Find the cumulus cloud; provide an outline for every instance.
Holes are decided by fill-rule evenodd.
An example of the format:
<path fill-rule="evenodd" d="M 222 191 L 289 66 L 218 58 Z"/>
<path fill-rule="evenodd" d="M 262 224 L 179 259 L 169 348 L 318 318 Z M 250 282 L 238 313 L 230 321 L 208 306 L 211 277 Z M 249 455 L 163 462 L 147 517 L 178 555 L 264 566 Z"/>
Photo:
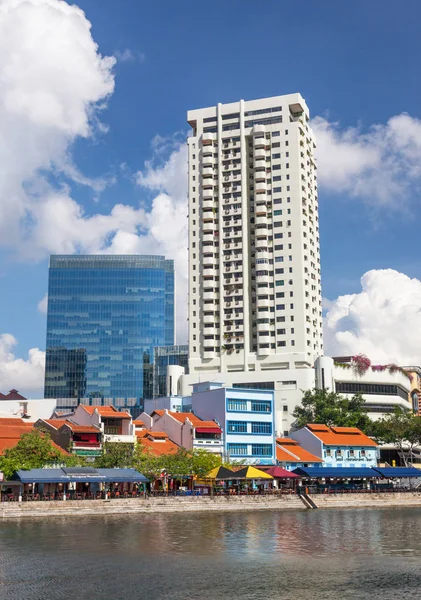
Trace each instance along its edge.
<path fill-rule="evenodd" d="M 375 361 L 384 362 L 395 362 L 399 364 L 421 364 L 421 351 L 417 332 L 421 331 L 421 282 L 395 270 L 370 270 L 361 277 L 361 291 L 354 294 L 343 295 L 325 304 L 327 311 L 324 323 L 325 333 L 325 352 L 329 355 L 352 355 L 362 352 Z"/>
<path fill-rule="evenodd" d="M 37 307 L 38 311 L 42 314 L 47 314 L 48 304 L 48 294 L 46 293 L 43 298 L 39 301 Z"/>
<path fill-rule="evenodd" d="M 24 394 L 29 394 L 33 397 L 43 397 L 45 358 L 45 353 L 37 348 L 33 348 L 29 350 L 27 359 L 17 358 L 14 353 L 14 350 L 17 345 L 17 341 L 13 335 L 9 334 L 2 334 L 0 337 L 0 389 L 3 393 L 15 388 Z"/>
<path fill-rule="evenodd" d="M 401 208 L 410 197 L 414 190 L 419 193 L 421 178 L 421 120 L 414 118 L 407 114 L 392 116 L 385 124 L 374 124 L 365 132 L 355 127 L 341 129 L 339 123 L 333 123 L 322 117 L 316 117 L 311 123 L 317 137 L 319 168 L 319 185 L 327 191 L 344 193 L 361 199 L 373 206 L 389 207 L 393 209 Z"/>
<path fill-rule="evenodd" d="M 113 245 L 120 244 L 134 244 L 141 250 L 163 255 L 174 260 L 176 272 L 176 319 L 177 343 L 186 343 L 187 337 L 187 329 L 188 267 L 187 247 L 188 243 L 187 203 L 187 145 L 179 141 L 177 136 L 175 143 L 173 138 L 166 140 L 160 137 L 159 144 L 155 138 L 154 145 L 154 155 L 159 164 L 154 165 L 154 160 L 146 162 L 144 169 L 136 174 L 136 182 L 141 188 L 157 193 L 152 202 L 152 208 L 146 215 L 147 234 L 134 240 L 126 235 L 120 235 L 115 237 Z M 166 148 L 174 148 L 166 162 L 160 159 L 162 146 Z"/>

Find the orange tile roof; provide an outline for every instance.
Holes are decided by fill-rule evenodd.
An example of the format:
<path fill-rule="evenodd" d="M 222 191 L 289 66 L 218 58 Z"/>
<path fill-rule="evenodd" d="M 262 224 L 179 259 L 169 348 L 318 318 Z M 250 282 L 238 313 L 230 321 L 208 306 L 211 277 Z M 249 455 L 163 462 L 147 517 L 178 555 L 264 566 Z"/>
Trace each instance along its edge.
<path fill-rule="evenodd" d="M 65 423 L 66 425 L 66 420 L 56 419 L 44 419 L 45 422 L 52 426 L 56 429 L 58 429 L 64 425 Z"/>
<path fill-rule="evenodd" d="M 158 439 L 168 438 L 169 437 L 167 433 L 163 432 L 159 432 L 153 431 L 146 429 L 142 429 L 144 430 L 136 431 L 136 437 L 140 438 L 151 437 Z"/>
<path fill-rule="evenodd" d="M 136 419 L 137 420 L 133 420 L 133 424 L 137 426 L 144 426 L 145 424 L 142 420 Z"/>
<path fill-rule="evenodd" d="M 126 412 L 121 412 L 117 410 L 114 406 L 91 406 L 81 405 L 85 411 L 92 415 L 94 414 L 95 410 L 102 416 L 107 417 L 126 419 L 130 419 L 131 415 Z"/>
<path fill-rule="evenodd" d="M 160 416 L 164 416 L 163 415 L 165 411 L 160 409 L 156 409 L 158 410 L 154 410 L 151 414 L 151 416 L 154 414 L 156 414 Z"/>
<path fill-rule="evenodd" d="M 214 421 L 205 421 L 196 415 L 192 413 L 184 412 L 177 412 L 169 411 L 170 415 L 180 422 L 184 424 L 186 419 L 189 419 L 193 426 L 195 427 L 210 428 L 214 428 L 218 426 Z"/>
<path fill-rule="evenodd" d="M 317 438 L 321 440 L 324 445 L 355 446 L 362 446 L 377 447 L 377 444 L 360 430 L 356 428 L 336 427 L 328 428 L 326 425 L 310 424 L 306 426 Z"/>
<path fill-rule="evenodd" d="M 0 428 L 4 426 L 10 426 L 10 425 L 14 426 L 19 425 L 32 427 L 33 423 L 27 420 L 25 420 L 20 417 L 3 417 L 5 418 L 0 418 Z"/>
<path fill-rule="evenodd" d="M 319 463 L 323 462 L 322 459 L 314 455 L 301 447 L 297 441 L 290 438 L 276 438 L 276 457 L 279 462 L 292 462 Z"/>
<path fill-rule="evenodd" d="M 146 438 L 142 438 L 137 441 L 143 446 L 143 447 L 151 451 L 154 455 L 159 456 L 164 454 L 168 454 L 177 453 L 178 447 L 175 443 L 168 439 L 164 441 L 157 442 Z"/>
<path fill-rule="evenodd" d="M 33 424 L 20 424 L 17 426 L 8 425 L 0 428 L 0 454 L 2 454 L 4 450 L 11 448 L 17 445 L 20 440 L 21 436 L 29 432 L 28 430 L 33 428 Z M 65 455 L 69 455 L 69 453 L 51 440 L 50 441 L 53 447 Z"/>

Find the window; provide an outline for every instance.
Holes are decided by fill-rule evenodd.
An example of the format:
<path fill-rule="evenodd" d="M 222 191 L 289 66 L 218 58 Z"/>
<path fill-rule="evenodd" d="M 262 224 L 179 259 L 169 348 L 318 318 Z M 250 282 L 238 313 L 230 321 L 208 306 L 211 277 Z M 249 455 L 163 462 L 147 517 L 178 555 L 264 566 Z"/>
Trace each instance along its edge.
<path fill-rule="evenodd" d="M 366 451 L 363 449 L 361 449 L 360 453 L 361 457 L 365 457 L 366 455 Z"/>
<path fill-rule="evenodd" d="M 273 132 L 272 133 L 272 137 L 278 137 L 280 136 L 280 132 L 279 131 L 275 131 Z"/>
<path fill-rule="evenodd" d="M 251 401 L 251 411 L 254 412 L 271 412 L 271 402 L 269 401 Z"/>
<path fill-rule="evenodd" d="M 331 456 L 331 450 L 332 449 L 328 448 L 326 450 L 326 456 Z"/>
<path fill-rule="evenodd" d="M 252 456 L 271 456 L 273 452 L 273 448 L 271 444 L 252 444 Z"/>
<path fill-rule="evenodd" d="M 355 454 L 354 449 L 350 449 L 349 451 L 349 455 L 350 457 L 354 457 Z"/>
<path fill-rule="evenodd" d="M 273 381 L 271 382 L 264 382 L 242 383 L 233 383 L 233 387 L 236 388 L 257 389 L 268 389 L 273 390 L 274 388 L 274 383 Z"/>
<path fill-rule="evenodd" d="M 282 215 L 282 209 L 278 210 L 275 210 L 273 213 L 274 216 L 278 216 Z"/>
<path fill-rule="evenodd" d="M 275 165 L 273 165 L 272 169 L 275 170 L 279 170 L 281 169 L 281 165 L 277 164 Z"/>
<path fill-rule="evenodd" d="M 235 421 L 228 421 L 227 424 L 227 432 L 230 433 L 247 433 L 247 422 Z"/>
<path fill-rule="evenodd" d="M 247 444 L 237 444 L 229 443 L 228 446 L 228 452 L 229 456 L 246 456 L 247 454 Z"/>
<path fill-rule="evenodd" d="M 280 153 L 274 153 L 276 154 L 272 154 L 272 159 L 280 159 L 280 155 L 281 157 Z"/>
<path fill-rule="evenodd" d="M 247 411 L 247 401 L 243 400 L 240 400 L 228 399 L 227 404 L 227 410 L 230 411 Z"/>
<path fill-rule="evenodd" d="M 280 142 L 274 142 L 276 143 L 272 143 L 272 148 L 280 148 Z"/>
<path fill-rule="evenodd" d="M 275 187 L 273 190 L 274 193 L 280 193 L 282 190 L 282 188 L 280 187 Z"/>
<path fill-rule="evenodd" d="M 283 405 L 283 412 L 288 412 L 288 405 Z"/>
<path fill-rule="evenodd" d="M 251 431 L 253 434 L 270 435 L 272 434 L 272 423 L 258 422 L 256 423 L 251 423 Z"/>
<path fill-rule="evenodd" d="M 273 177 L 273 181 L 281 181 L 281 176 L 279 175 L 280 176 L 275 176 Z"/>

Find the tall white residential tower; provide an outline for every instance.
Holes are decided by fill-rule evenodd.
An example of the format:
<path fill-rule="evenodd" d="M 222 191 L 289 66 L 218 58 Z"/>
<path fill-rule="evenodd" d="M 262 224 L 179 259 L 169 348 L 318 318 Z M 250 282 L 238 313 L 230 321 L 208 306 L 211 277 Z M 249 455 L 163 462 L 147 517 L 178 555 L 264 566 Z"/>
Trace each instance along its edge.
<path fill-rule="evenodd" d="M 311 367 L 316 356 L 322 354 L 322 327 L 317 182 L 317 168 L 314 156 L 315 140 L 309 125 L 309 110 L 300 93 L 250 101 L 242 101 L 189 111 L 188 121 L 192 128 L 192 136 L 188 138 L 189 158 L 189 368 L 191 374 L 245 372 Z"/>

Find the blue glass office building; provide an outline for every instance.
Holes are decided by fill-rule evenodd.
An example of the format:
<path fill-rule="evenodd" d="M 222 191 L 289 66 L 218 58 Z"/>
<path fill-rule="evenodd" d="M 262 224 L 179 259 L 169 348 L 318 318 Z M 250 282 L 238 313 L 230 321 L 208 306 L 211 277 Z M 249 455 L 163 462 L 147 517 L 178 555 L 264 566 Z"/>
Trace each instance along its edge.
<path fill-rule="evenodd" d="M 121 406 L 126 404 L 123 399 L 129 400 L 128 405 L 132 405 L 144 397 L 144 383 L 149 375 L 143 370 L 153 361 L 154 347 L 174 344 L 174 263 L 161 256 L 114 255 L 86 255 L 72 256 L 59 255 L 50 257 L 47 328 L 45 398 L 90 398 Z"/>

